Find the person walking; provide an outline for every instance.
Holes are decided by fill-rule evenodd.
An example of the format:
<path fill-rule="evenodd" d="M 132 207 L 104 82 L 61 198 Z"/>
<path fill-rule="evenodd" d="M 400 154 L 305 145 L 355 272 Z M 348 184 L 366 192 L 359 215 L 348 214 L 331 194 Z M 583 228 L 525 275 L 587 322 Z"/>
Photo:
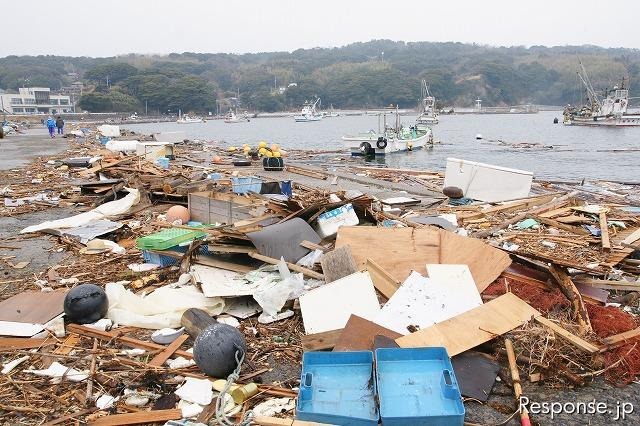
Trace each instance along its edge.
<path fill-rule="evenodd" d="M 63 135 L 64 121 L 59 115 L 56 120 L 57 133 L 61 135 Z"/>
<path fill-rule="evenodd" d="M 46 122 L 46 125 L 49 131 L 50 136 L 51 138 L 55 138 L 55 134 L 56 122 L 52 117 L 49 117 Z"/>

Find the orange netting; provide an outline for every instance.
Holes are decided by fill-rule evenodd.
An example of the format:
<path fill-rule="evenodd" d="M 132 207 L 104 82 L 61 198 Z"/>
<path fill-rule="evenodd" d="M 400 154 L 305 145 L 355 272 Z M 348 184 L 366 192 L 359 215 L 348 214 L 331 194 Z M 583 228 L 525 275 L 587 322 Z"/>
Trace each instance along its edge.
<path fill-rule="evenodd" d="M 544 315 L 546 315 L 553 310 L 570 306 L 569 300 L 557 289 L 544 288 L 522 282 L 512 278 L 501 278 L 492 284 L 483 291 L 484 295 L 498 296 L 506 293 L 505 283 L 505 279 L 511 291 L 517 296 L 539 311 Z"/>
<path fill-rule="evenodd" d="M 608 381 L 616 385 L 621 386 L 631 383 L 636 377 L 640 375 L 640 339 L 636 338 L 631 340 L 624 345 L 608 351 L 604 354 L 605 368 L 606 368 L 605 377 Z M 638 327 L 638 323 L 632 315 L 616 307 L 604 307 L 596 305 L 587 304 L 587 309 L 593 330 L 601 338 L 612 336 Z"/>

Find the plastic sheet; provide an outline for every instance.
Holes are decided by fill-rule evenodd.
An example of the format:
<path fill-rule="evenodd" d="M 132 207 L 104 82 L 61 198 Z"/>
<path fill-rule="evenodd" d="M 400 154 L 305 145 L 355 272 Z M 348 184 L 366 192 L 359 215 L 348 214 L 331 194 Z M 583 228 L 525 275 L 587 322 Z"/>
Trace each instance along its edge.
<path fill-rule="evenodd" d="M 126 289 L 119 283 L 108 283 L 105 288 L 109 301 L 109 310 L 106 316 L 117 324 L 150 329 L 173 328 L 180 327 L 180 322 L 183 312 L 190 308 L 201 308 L 211 315 L 217 315 L 221 313 L 224 307 L 224 301 L 220 298 L 207 298 L 193 286 L 189 286 L 178 288 L 161 287 L 145 297 L 141 297 Z"/>

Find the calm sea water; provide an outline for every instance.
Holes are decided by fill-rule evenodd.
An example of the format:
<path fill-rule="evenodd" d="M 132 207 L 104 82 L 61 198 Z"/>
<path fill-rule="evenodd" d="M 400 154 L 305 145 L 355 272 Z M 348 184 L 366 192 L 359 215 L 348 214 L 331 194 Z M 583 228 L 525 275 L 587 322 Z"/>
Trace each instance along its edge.
<path fill-rule="evenodd" d="M 640 152 L 597 152 L 601 150 L 622 149 L 640 149 L 640 128 L 598 128 L 565 126 L 553 123 L 553 117 L 561 118 L 561 112 L 547 112 L 537 114 L 463 115 L 441 116 L 439 124 L 433 126 L 434 138 L 442 142 L 434 147 L 407 153 L 396 153 L 374 161 L 386 163 L 390 167 L 402 167 L 431 170 L 444 170 L 447 156 L 532 171 L 536 177 L 554 179 L 606 179 L 639 181 Z M 161 131 L 185 131 L 190 139 L 216 141 L 227 146 L 240 146 L 244 143 L 255 145 L 261 140 L 280 144 L 282 148 L 335 150 L 342 148 L 341 136 L 378 128 L 378 116 L 345 116 L 325 119 L 317 122 L 297 123 L 290 117 L 253 119 L 247 123 L 226 124 L 221 120 L 190 124 L 158 123 L 125 125 L 129 129 L 146 134 Z M 526 149 L 499 144 L 498 139 L 508 144 L 533 143 L 554 147 L 552 149 L 532 148 Z M 408 124 L 414 122 L 414 117 L 404 115 L 401 120 Z M 476 140 L 476 134 L 481 134 L 484 140 Z"/>

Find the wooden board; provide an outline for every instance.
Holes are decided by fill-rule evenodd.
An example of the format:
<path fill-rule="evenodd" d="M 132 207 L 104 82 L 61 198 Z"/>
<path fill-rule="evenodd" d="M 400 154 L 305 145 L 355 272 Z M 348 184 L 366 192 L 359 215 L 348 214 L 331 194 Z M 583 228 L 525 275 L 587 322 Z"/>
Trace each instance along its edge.
<path fill-rule="evenodd" d="M 599 217 L 599 222 L 601 230 L 601 239 L 602 249 L 605 251 L 611 251 L 611 245 L 609 235 L 607 220 L 606 213 L 604 212 L 600 212 Z"/>
<path fill-rule="evenodd" d="M 594 353 L 598 352 L 600 348 L 573 334 L 559 325 L 550 320 L 541 316 L 539 316 L 534 319 L 539 323 L 550 329 L 564 339 L 578 348 L 585 351 L 589 353 Z"/>
<path fill-rule="evenodd" d="M 638 229 L 636 230 L 621 241 L 621 245 L 622 243 L 627 244 L 632 244 L 639 239 L 640 239 L 640 229 Z"/>
<path fill-rule="evenodd" d="M 373 351 L 374 339 L 377 335 L 388 337 L 392 339 L 396 339 L 402 336 L 402 335 L 356 315 L 351 315 L 337 342 L 332 351 Z"/>
<path fill-rule="evenodd" d="M 67 291 L 44 292 L 36 291 L 26 291 L 0 302 L 0 321 L 7 321 L 27 323 L 43 324 L 55 317 L 63 313 L 63 302 Z"/>
<path fill-rule="evenodd" d="M 301 336 L 301 340 L 304 351 L 309 351 L 328 350 L 333 348 L 338 341 L 343 329 L 339 329 L 337 330 L 333 330 L 320 333 L 310 334 L 305 335 Z"/>
<path fill-rule="evenodd" d="M 510 292 L 499 297 L 481 306 L 450 319 L 395 340 L 402 347 L 444 346 L 451 357 L 477 346 L 522 325 L 541 313 Z"/>
<path fill-rule="evenodd" d="M 55 339 L 44 339 L 22 338 L 2 337 L 4 338 L 0 338 L 0 351 L 15 350 L 37 348 L 56 344 Z"/>
<path fill-rule="evenodd" d="M 53 351 L 53 354 L 68 355 L 71 351 L 75 349 L 80 340 L 80 336 L 74 333 L 70 333 L 61 345 Z"/>
<path fill-rule="evenodd" d="M 173 420 L 177 420 L 182 418 L 182 410 L 178 409 L 169 409 L 165 410 L 142 411 L 133 413 L 110 415 L 99 418 L 89 423 L 90 426 L 112 426 L 127 425 L 149 423 Z"/>
<path fill-rule="evenodd" d="M 189 337 L 189 335 L 185 333 L 186 334 L 181 335 L 164 349 L 164 350 L 155 356 L 147 365 L 151 366 L 161 367 L 175 352 Z"/>
<path fill-rule="evenodd" d="M 288 262 L 287 261 L 287 265 L 290 270 L 301 273 L 306 276 L 316 279 L 320 280 L 324 280 L 324 275 L 307 268 Z M 270 264 L 277 265 L 281 260 L 262 255 L 258 253 L 249 253 L 248 255 L 253 258 Z"/>
<path fill-rule="evenodd" d="M 460 236 L 444 230 L 429 228 L 390 228 L 356 227 L 340 227 L 337 236 L 336 247 L 347 245 L 351 247 L 353 256 L 359 268 L 365 268 L 367 259 L 371 259 L 397 281 L 401 282 L 405 280 L 413 269 L 426 276 L 426 263 L 468 264 L 480 293 L 504 271 L 511 262 L 509 255 L 498 249 L 492 247 L 477 239 Z"/>
<path fill-rule="evenodd" d="M 369 258 L 366 261 L 366 268 L 370 275 L 375 288 L 388 299 L 390 299 L 399 287 L 401 283 L 394 278 L 374 261 Z"/>
<path fill-rule="evenodd" d="M 630 339 L 636 338 L 636 337 L 640 336 L 640 328 L 636 328 L 628 331 L 611 336 L 602 339 L 602 344 L 606 345 L 606 349 L 610 349 L 624 344 Z"/>
<path fill-rule="evenodd" d="M 151 350 L 157 350 L 161 351 L 167 348 L 166 346 L 125 336 L 119 335 L 118 330 L 113 330 L 109 332 L 94 329 L 80 325 L 74 324 L 69 324 L 67 327 L 67 331 L 91 337 L 95 337 L 100 339 L 109 341 L 114 339 L 118 340 L 123 344 L 130 347 Z M 194 358 L 192 353 L 176 349 L 175 354 L 190 359 Z"/>
<path fill-rule="evenodd" d="M 345 245 L 324 254 L 321 258 L 320 262 L 325 280 L 325 282 L 329 283 L 359 271 L 354 260 L 349 246 Z"/>

